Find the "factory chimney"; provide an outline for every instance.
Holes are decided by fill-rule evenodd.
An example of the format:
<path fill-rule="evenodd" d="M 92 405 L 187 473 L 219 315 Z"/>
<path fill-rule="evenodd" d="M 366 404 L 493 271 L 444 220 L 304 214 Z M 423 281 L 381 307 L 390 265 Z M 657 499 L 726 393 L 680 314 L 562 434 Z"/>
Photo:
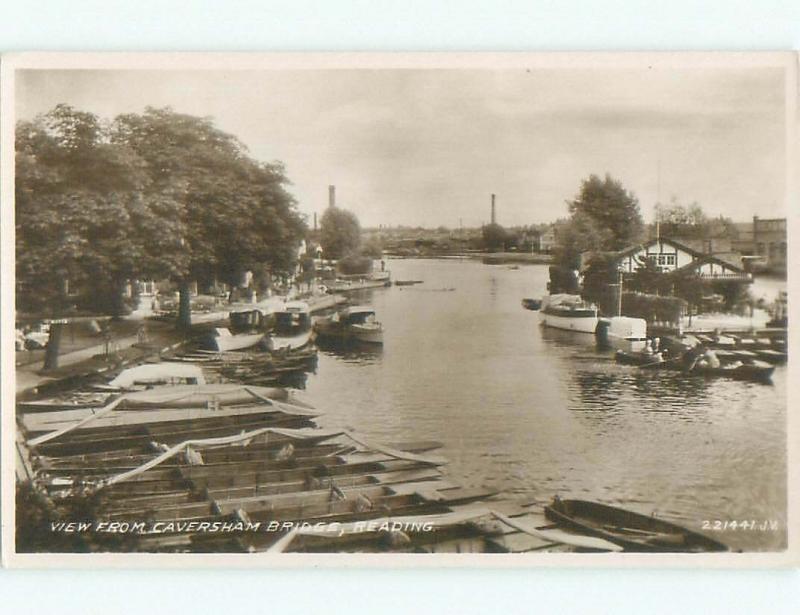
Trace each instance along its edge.
<path fill-rule="evenodd" d="M 313 229 L 315 233 L 317 230 L 317 214 L 315 211 L 313 214 Z"/>
<path fill-rule="evenodd" d="M 496 206 L 495 202 L 496 196 L 493 192 L 491 195 L 491 224 L 496 224 Z"/>
<path fill-rule="evenodd" d="M 329 207 L 335 207 L 335 185 L 329 185 L 328 189 L 329 193 L 329 204 L 328 202 Z"/>

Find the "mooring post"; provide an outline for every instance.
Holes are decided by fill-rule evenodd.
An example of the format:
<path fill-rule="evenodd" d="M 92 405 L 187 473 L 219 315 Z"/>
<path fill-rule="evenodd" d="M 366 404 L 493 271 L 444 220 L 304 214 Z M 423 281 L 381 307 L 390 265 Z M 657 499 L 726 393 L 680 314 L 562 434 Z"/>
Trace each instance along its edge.
<path fill-rule="evenodd" d="M 65 321 L 60 320 L 50 322 L 49 335 L 45 350 L 44 364 L 43 369 L 47 371 L 58 369 L 58 360 L 62 331 Z"/>

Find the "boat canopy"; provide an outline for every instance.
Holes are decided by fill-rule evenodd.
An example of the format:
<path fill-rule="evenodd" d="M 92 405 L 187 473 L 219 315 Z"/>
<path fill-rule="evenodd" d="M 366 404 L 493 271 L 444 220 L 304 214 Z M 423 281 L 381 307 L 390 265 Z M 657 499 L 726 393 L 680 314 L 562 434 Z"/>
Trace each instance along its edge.
<path fill-rule="evenodd" d="M 301 301 L 288 301 L 277 311 L 287 313 L 310 313 L 310 309 L 309 305 L 305 302 Z"/>
<path fill-rule="evenodd" d="M 374 308 L 367 306 L 359 305 L 346 308 L 341 312 L 342 316 L 349 316 L 357 314 L 374 314 L 375 312 Z"/>

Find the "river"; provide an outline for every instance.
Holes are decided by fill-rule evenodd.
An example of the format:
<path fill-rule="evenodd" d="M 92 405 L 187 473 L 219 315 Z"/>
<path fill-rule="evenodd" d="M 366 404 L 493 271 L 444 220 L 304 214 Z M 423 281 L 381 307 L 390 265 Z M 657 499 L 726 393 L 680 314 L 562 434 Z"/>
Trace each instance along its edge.
<path fill-rule="evenodd" d="M 354 429 L 364 436 L 386 441 L 434 439 L 442 442 L 448 480 L 466 487 L 486 487 L 497 491 L 499 499 L 545 504 L 553 497 L 589 499 L 651 513 L 705 532 L 740 550 L 778 550 L 786 547 L 786 367 L 777 368 L 771 385 L 689 377 L 679 373 L 643 371 L 614 363 L 612 352 L 597 350 L 592 336 L 541 328 L 536 313 L 521 308 L 521 298 L 542 296 L 547 280 L 547 266 L 508 267 L 456 259 L 452 260 L 389 260 L 393 279 L 420 279 L 424 284 L 364 291 L 358 299 L 374 306 L 386 330 L 382 350 L 321 351 L 316 372 L 307 379 L 305 396 L 327 413 L 319 422 L 323 426 Z M 727 523 L 727 530 L 715 531 L 715 522 Z"/>

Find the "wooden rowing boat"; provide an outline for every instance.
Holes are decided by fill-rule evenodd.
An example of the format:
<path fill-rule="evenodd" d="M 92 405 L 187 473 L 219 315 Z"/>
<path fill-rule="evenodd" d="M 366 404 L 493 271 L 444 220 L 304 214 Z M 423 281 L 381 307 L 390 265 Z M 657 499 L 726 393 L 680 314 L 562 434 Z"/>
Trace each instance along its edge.
<path fill-rule="evenodd" d="M 763 382 L 769 382 L 775 369 L 774 365 L 746 364 L 735 366 L 724 366 L 716 367 L 695 365 L 688 373 L 710 377 L 715 377 L 719 376 L 748 381 Z"/>
<path fill-rule="evenodd" d="M 643 369 L 666 369 L 679 370 L 692 375 L 699 375 L 707 377 L 725 377 L 738 380 L 760 382 L 769 382 L 775 367 L 771 365 L 748 358 L 751 362 L 737 365 L 727 364 L 716 367 L 701 365 L 687 366 L 680 356 L 660 361 L 654 360 L 652 355 L 647 355 L 643 353 L 634 353 L 618 350 L 615 354 L 615 359 L 619 364 L 634 365 Z M 719 358 L 726 358 L 723 354 Z"/>
<path fill-rule="evenodd" d="M 586 534 L 603 538 L 621 546 L 627 551 L 648 552 L 720 552 L 729 550 L 727 546 L 713 539 L 673 523 L 624 509 L 584 500 L 562 500 L 557 498 L 544 509 L 547 518 L 566 528 Z"/>

